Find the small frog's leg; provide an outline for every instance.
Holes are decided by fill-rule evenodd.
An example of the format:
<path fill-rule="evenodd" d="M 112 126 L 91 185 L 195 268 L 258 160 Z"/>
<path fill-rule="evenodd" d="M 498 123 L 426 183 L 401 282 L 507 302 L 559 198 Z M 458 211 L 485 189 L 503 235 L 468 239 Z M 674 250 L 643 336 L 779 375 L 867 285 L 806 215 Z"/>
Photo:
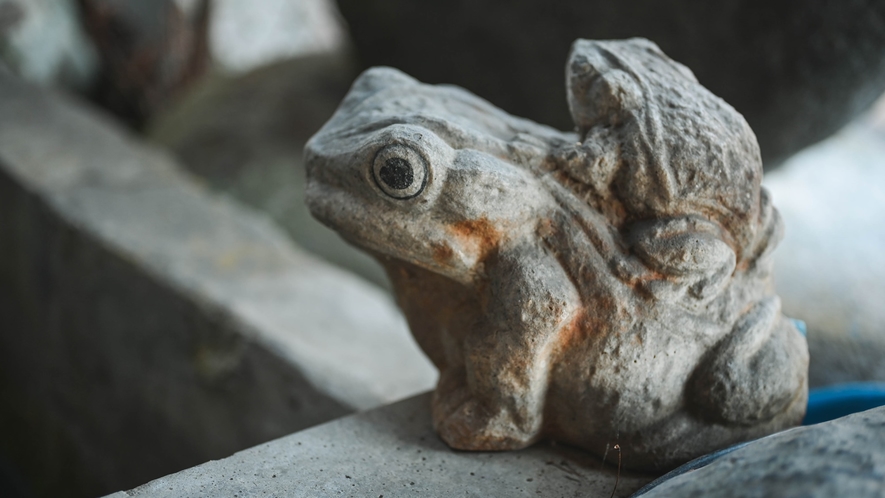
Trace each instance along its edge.
<path fill-rule="evenodd" d="M 631 227 L 629 237 L 632 249 L 649 268 L 669 277 L 664 281 L 658 280 L 649 289 L 658 299 L 677 300 L 687 293 L 690 297 L 703 303 L 715 298 L 731 280 L 736 264 L 736 254 L 723 239 L 723 231 L 717 224 L 695 216 L 685 216 L 641 222 Z"/>
<path fill-rule="evenodd" d="M 476 326 L 464 339 L 464 368 L 459 371 L 451 370 L 443 375 L 434 402 L 434 423 L 441 437 L 453 448 L 475 450 L 505 450 L 525 447 L 537 440 L 542 429 L 544 406 L 552 361 L 564 333 L 573 322 L 580 308 L 580 300 L 577 292 L 558 262 L 538 244 L 527 244 L 498 255 L 488 262 L 487 284 L 480 291 L 483 313 Z"/>
<path fill-rule="evenodd" d="M 781 315 L 779 298 L 771 297 L 759 302 L 740 318 L 731 332 L 709 354 L 708 359 L 700 364 L 689 385 L 691 404 L 697 416 L 710 421 L 732 425 L 753 425 L 770 421 L 776 417 L 789 417 L 798 423 L 803 415 L 807 393 L 806 376 L 809 358 L 803 337 L 793 322 Z"/>

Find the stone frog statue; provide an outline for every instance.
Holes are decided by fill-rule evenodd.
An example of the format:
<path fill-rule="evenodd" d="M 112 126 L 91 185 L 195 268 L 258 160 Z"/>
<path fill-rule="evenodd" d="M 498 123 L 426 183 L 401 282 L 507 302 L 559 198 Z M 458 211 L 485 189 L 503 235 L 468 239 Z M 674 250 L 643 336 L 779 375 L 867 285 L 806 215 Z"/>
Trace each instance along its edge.
<path fill-rule="evenodd" d="M 618 444 L 625 468 L 664 470 L 726 445 L 780 431 L 801 422 L 807 399 L 807 344 L 793 321 L 783 316 L 772 286 L 771 254 L 782 233 L 782 223 L 761 183 L 762 169 L 756 137 L 737 111 L 702 87 L 687 68 L 673 61 L 646 39 L 619 41 L 576 41 L 566 66 L 568 99 L 577 132 L 566 133 L 511 116 L 458 87 L 425 85 L 391 68 L 372 68 L 359 77 L 333 117 L 306 145 L 308 206 L 314 216 L 375 257 L 384 265 L 415 338 L 441 372 L 432 403 L 433 425 L 447 445 L 462 450 L 512 450 L 548 438 L 603 454 Z"/>

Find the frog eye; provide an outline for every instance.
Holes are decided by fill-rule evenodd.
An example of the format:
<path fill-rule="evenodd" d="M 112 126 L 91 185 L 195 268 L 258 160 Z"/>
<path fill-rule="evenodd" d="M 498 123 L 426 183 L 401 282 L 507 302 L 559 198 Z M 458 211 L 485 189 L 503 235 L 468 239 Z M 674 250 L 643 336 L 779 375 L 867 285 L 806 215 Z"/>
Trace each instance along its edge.
<path fill-rule="evenodd" d="M 373 177 L 379 188 L 386 194 L 397 199 L 408 199 L 420 194 L 426 185 L 428 177 L 428 167 L 425 158 L 413 148 L 402 144 L 393 144 L 385 147 L 379 151 L 375 157 L 373 165 Z"/>

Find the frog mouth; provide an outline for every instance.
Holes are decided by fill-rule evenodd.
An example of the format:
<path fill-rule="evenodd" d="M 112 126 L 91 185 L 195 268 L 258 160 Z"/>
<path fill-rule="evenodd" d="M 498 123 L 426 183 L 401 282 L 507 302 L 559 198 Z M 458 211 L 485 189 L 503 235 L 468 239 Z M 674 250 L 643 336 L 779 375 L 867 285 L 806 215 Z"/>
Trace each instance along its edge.
<path fill-rule="evenodd" d="M 309 177 L 306 192 L 305 200 L 311 215 L 318 221 L 342 235 L 347 232 L 348 224 L 346 220 L 353 216 L 347 212 L 346 206 L 354 200 L 345 195 L 341 188 Z"/>
<path fill-rule="evenodd" d="M 420 221 L 400 224 L 398 218 L 402 213 L 386 210 L 351 193 L 348 189 L 325 183 L 316 178 L 311 178 L 308 183 L 306 200 L 312 216 L 326 226 L 337 232 L 340 237 L 350 244 L 366 251 L 382 262 L 393 260 L 404 261 L 464 283 L 472 281 L 471 264 L 472 258 L 458 249 L 438 242 L 451 235 L 446 232 L 439 232 Z"/>

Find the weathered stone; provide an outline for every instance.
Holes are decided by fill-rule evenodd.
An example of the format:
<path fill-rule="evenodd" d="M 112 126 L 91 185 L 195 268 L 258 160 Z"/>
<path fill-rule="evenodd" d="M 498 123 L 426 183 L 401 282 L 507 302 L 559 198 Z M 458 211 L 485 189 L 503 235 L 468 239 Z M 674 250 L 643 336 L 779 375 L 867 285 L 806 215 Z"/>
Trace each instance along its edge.
<path fill-rule="evenodd" d="M 838 496 L 865 498 L 881 497 L 885 488 L 885 407 L 852 415 L 829 422 L 790 430 L 755 441 L 724 456 L 704 467 L 668 480 L 645 493 L 636 495 L 644 498 L 665 497 L 780 497 L 827 498 Z"/>
<path fill-rule="evenodd" d="M 95 49 L 83 32 L 74 0 L 5 0 L 0 3 L 0 57 L 5 67 L 15 74 L 31 82 L 43 85 L 58 85 L 82 90 L 86 89 L 95 77 L 98 67 Z"/>
<path fill-rule="evenodd" d="M 155 117 L 147 131 L 149 138 L 176 153 L 183 165 L 213 188 L 269 214 L 300 247 L 325 260 L 350 271 L 385 289 L 390 289 L 384 270 L 373 259 L 345 242 L 334 232 L 311 217 L 304 202 L 304 180 L 303 145 L 333 113 L 356 74 L 349 59 L 339 55 L 317 55 L 302 57 L 256 70 L 242 76 L 214 75 L 178 103 Z"/>
<path fill-rule="evenodd" d="M 885 3 L 862 0 L 721 0 L 702 2 L 691 0 L 561 0 L 554 6 L 534 0 L 510 0 L 505 5 L 493 0 L 450 1 L 446 0 L 337 0 L 348 23 L 355 46 L 366 66 L 387 65 L 401 69 L 425 82 L 459 84 L 512 113 L 559 127 L 571 126 L 568 111 L 560 97 L 563 86 L 562 56 L 575 38 L 618 39 L 639 36 L 655 41 L 666 53 L 690 67 L 702 84 L 741 111 L 757 135 L 766 167 L 773 166 L 800 149 L 835 132 L 885 91 Z"/>
<path fill-rule="evenodd" d="M 313 214 L 384 264 L 417 341 L 442 372 L 433 405 L 434 423 L 442 438 L 455 449 L 514 450 L 548 437 L 586 448 L 600 455 L 615 442 L 623 450 L 625 467 L 663 469 L 737 441 L 758 437 L 799 423 L 806 407 L 807 344 L 792 322 L 783 316 L 771 282 L 771 254 L 783 231 L 780 219 L 761 183 L 761 160 L 752 130 L 735 110 L 702 87 L 687 68 L 669 59 L 651 41 L 637 39 L 611 42 L 576 41 L 567 66 L 568 100 L 579 133 L 564 133 L 506 114 L 460 88 L 426 86 L 394 69 L 374 68 L 360 76 L 334 116 L 307 145 L 308 203 Z"/>
<path fill-rule="evenodd" d="M 807 322 L 810 359 L 809 383 L 814 386 L 857 381 L 885 381 L 885 233 L 885 119 L 885 99 L 879 110 L 854 123 L 830 139 L 793 157 L 779 170 L 767 177 L 766 181 L 788 227 L 783 244 L 775 256 L 775 283 L 786 313 Z"/>
<path fill-rule="evenodd" d="M 514 453 L 469 453 L 452 451 L 437 438 L 429 421 L 430 395 L 422 395 L 396 404 L 334 421 L 239 453 L 220 461 L 214 461 L 149 483 L 127 492 L 115 493 L 112 497 L 158 498 L 163 497 L 233 496 L 244 497 L 275 496 L 309 497 L 328 496 L 377 497 L 393 498 L 409 496 L 528 497 L 542 496 L 551 498 L 581 496 L 593 497 L 627 496 L 655 477 L 621 470 L 618 478 L 616 450 L 609 453 L 607 465 L 579 450 L 547 443 Z"/>
<path fill-rule="evenodd" d="M 138 143 L 104 119 L 63 98 L 29 88 L 11 76 L 0 76 L 0 408 L 0 450 L 22 471 L 39 496 L 91 496 L 129 487 L 359 409 L 371 408 L 432 387 L 436 372 L 416 348 L 391 300 L 381 292 L 296 250 L 285 235 L 263 216 L 197 187 L 165 154 Z"/>

